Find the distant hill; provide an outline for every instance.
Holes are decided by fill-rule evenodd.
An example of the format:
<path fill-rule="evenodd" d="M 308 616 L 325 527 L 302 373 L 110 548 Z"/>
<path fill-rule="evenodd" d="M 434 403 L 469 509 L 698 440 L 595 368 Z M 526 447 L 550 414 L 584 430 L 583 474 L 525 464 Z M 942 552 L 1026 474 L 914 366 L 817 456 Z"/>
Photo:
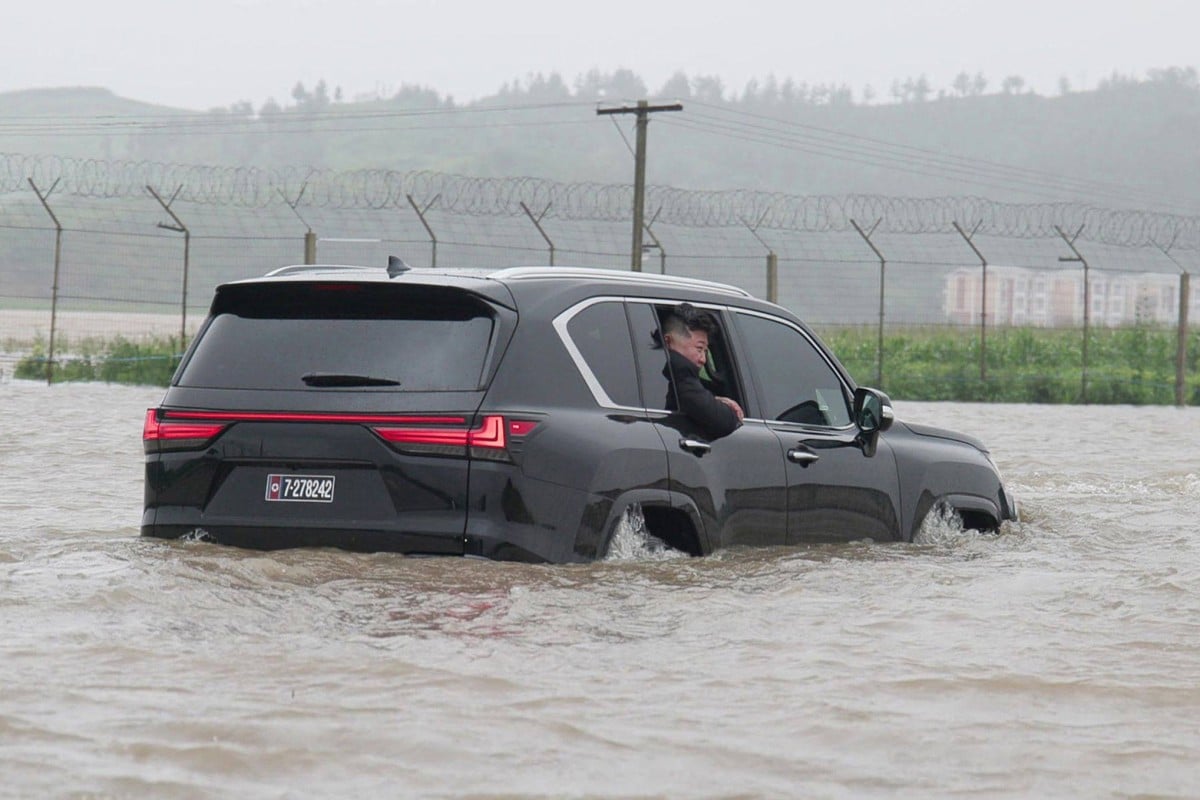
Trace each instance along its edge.
<path fill-rule="evenodd" d="M 1200 214 L 1200 91 L 1194 69 L 1163 70 L 1146 80 L 1112 78 L 1094 90 L 1049 97 L 1015 91 L 1021 86 L 1006 80 L 1007 92 L 984 94 L 980 85 L 929 99 L 929 89 L 895 93 L 898 103 L 854 103 L 847 92 L 769 83 L 732 97 L 710 78 L 675 77 L 659 95 L 684 104 L 683 112 L 654 114 L 649 129 L 649 182 L 703 190 L 744 188 L 793 194 L 976 195 L 1013 202 L 1081 201 L 1101 205 Z M 632 179 L 632 115 L 597 117 L 596 104 L 617 105 L 649 95 L 635 74 L 586 75 L 569 88 L 559 76 L 537 76 L 473 103 L 457 104 L 432 90 L 406 86 L 391 97 L 345 102 L 331 98 L 322 83 L 312 92 L 297 84 L 291 106 L 268 103 L 256 110 L 247 103 L 200 113 L 136 102 L 97 88 L 62 88 L 0 93 L 0 152 L 59 155 L 110 160 L 143 160 L 247 166 L 306 165 L 339 169 L 433 170 L 485 177 L 527 175 L 571 182 L 629 183 Z"/>

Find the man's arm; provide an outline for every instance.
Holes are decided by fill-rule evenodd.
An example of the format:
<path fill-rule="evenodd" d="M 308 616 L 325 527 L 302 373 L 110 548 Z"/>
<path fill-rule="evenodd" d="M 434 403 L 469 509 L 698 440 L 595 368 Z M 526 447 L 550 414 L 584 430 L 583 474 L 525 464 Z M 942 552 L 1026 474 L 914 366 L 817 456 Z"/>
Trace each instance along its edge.
<path fill-rule="evenodd" d="M 670 362 L 671 370 L 674 375 L 680 410 L 701 427 L 712 438 L 720 438 L 733 432 L 741 423 L 735 410 L 729 405 L 718 400 L 701 382 L 698 368 L 677 354 L 671 353 Z"/>

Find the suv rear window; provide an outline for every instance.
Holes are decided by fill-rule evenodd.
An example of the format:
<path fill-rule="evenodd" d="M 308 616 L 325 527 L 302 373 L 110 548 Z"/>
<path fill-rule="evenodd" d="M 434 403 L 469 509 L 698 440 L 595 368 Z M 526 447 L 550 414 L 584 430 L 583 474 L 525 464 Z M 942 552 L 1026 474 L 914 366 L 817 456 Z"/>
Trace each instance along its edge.
<path fill-rule="evenodd" d="M 306 390 L 305 375 L 353 375 L 400 383 L 392 391 L 479 390 L 492 336 L 493 316 L 489 306 L 470 294 L 436 287 L 397 287 L 368 283 L 326 283 L 322 284 L 263 284 L 225 287 L 215 301 L 212 320 L 180 374 L 177 385 L 198 388 L 284 390 Z"/>

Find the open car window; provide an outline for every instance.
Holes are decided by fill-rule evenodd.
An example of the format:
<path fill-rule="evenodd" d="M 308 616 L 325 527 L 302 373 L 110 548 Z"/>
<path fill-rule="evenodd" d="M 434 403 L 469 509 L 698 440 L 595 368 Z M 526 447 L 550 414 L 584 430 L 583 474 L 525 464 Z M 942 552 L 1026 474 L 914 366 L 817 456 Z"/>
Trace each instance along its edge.
<path fill-rule="evenodd" d="M 674 308 L 674 304 L 631 302 L 629 308 L 639 379 L 645 408 L 664 409 L 678 405 L 667 401 L 674 389 L 664 371 L 667 359 L 662 336 L 662 323 Z M 744 406 L 744 396 L 737 379 L 720 310 L 698 306 L 697 310 L 712 314 L 718 330 L 710 336 L 708 364 L 701 371 L 701 381 L 716 395 L 729 397 Z"/>

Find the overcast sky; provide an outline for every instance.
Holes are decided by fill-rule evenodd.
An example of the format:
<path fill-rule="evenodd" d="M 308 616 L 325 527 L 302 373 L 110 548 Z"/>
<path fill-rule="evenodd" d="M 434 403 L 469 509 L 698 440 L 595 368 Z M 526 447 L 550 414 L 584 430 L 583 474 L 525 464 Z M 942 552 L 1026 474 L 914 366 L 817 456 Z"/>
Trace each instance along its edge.
<path fill-rule="evenodd" d="M 288 104 L 294 83 L 340 85 L 346 99 L 372 92 L 391 93 L 403 83 L 422 84 L 463 101 L 494 93 L 502 83 L 536 72 L 559 72 L 568 82 L 590 69 L 630 68 L 656 91 L 674 71 L 721 76 L 728 88 L 741 89 L 749 78 L 790 77 L 797 81 L 849 84 L 857 97 L 866 83 L 884 100 L 893 80 L 925 74 L 935 88 L 947 87 L 959 71 L 984 72 L 993 92 L 1006 75 L 1019 75 L 1038 93 L 1055 95 L 1062 75 L 1076 88 L 1089 88 L 1114 70 L 1140 75 L 1156 67 L 1200 65 L 1200 4 L 1192 0 L 1086 0 L 861 0 L 854 2 L 779 0 L 656 2 L 652 0 L 457 2 L 451 0 L 213 0 L 185 3 L 174 0 L 15 0 L 6 12 L 4 46 L 0 54 L 0 91 L 63 86 L 102 86 L 128 98 L 198 110 L 249 100 L 257 107 L 269 97 Z"/>

